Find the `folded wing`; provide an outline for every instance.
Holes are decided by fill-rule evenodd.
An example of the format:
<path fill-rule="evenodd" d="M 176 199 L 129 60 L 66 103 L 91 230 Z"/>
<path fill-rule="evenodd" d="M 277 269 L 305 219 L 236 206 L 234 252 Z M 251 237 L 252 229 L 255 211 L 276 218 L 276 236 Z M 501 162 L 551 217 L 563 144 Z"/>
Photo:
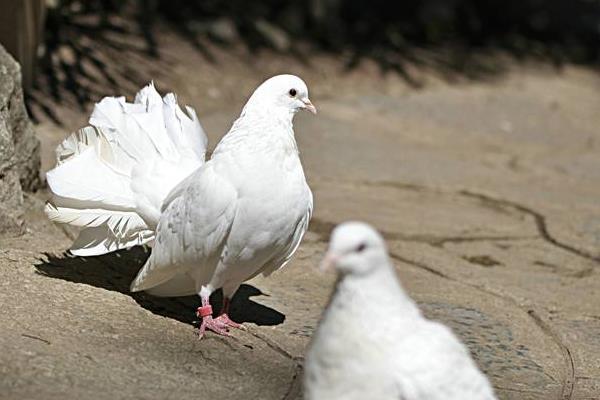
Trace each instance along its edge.
<path fill-rule="evenodd" d="M 223 179 L 207 163 L 172 191 L 177 196 L 169 196 L 169 202 L 158 224 L 153 252 L 130 286 L 132 291 L 147 290 L 166 283 L 176 277 L 176 282 L 171 289 L 167 288 L 152 294 L 165 295 L 174 295 L 171 291 L 188 291 L 190 282 L 208 282 L 214 273 L 223 252 L 226 241 L 234 220 L 236 208 L 237 192 L 230 183 Z"/>

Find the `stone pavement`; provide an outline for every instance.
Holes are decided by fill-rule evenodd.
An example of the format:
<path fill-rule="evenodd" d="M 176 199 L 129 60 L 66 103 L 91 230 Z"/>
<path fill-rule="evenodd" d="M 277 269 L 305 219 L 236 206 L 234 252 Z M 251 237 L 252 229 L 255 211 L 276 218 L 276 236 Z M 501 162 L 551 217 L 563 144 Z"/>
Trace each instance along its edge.
<path fill-rule="evenodd" d="M 500 399 L 600 399 L 600 145 L 600 77 L 584 69 L 568 68 L 561 73 L 522 68 L 494 81 L 438 85 L 391 95 L 375 90 L 312 98 L 319 109 L 319 116 L 298 115 L 296 134 L 315 199 L 315 212 L 308 235 L 290 265 L 270 278 L 256 278 L 243 286 L 233 304 L 233 318 L 247 323 L 248 331 L 235 331 L 231 340 L 210 335 L 198 342 L 192 326 L 197 298 L 160 299 L 128 292 L 128 285 L 147 255 L 142 248 L 89 259 L 61 257 L 71 234 L 45 221 L 40 210 L 45 193 L 27 196 L 29 230 L 25 236 L 0 238 L 0 398 L 176 399 L 191 396 L 206 398 L 301 399 L 302 354 L 330 292 L 335 277 L 316 270 L 331 229 L 338 222 L 356 218 L 373 223 L 384 233 L 401 280 L 428 316 L 450 325 L 469 347 L 479 365 L 490 378 Z M 225 132 L 242 105 L 231 105 L 201 118 L 214 144 L 217 132 Z M 61 137 L 49 128 L 44 135 Z M 191 96 L 193 105 L 202 101 Z"/>

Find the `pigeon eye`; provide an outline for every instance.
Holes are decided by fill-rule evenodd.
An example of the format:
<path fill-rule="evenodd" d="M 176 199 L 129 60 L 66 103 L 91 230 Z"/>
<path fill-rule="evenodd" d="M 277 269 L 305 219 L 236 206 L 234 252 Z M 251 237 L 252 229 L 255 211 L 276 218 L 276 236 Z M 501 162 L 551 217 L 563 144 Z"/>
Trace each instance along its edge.
<path fill-rule="evenodd" d="M 366 244 L 364 243 L 359 244 L 356 248 L 355 251 L 360 253 L 361 252 L 365 250 L 366 248 Z"/>
<path fill-rule="evenodd" d="M 289 90 L 289 94 L 291 97 L 295 97 L 297 93 L 296 89 L 293 88 Z"/>

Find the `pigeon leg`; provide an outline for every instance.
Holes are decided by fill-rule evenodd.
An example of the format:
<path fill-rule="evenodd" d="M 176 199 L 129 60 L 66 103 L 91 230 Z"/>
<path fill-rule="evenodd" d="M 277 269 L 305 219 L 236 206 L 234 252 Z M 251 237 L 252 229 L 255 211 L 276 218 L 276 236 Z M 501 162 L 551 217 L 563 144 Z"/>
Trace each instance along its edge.
<path fill-rule="evenodd" d="M 202 293 L 201 296 L 202 306 L 198 308 L 196 313 L 198 317 L 202 318 L 202 321 L 199 330 L 198 334 L 199 338 L 203 337 L 205 332 L 208 330 L 212 331 L 220 335 L 227 336 L 231 336 L 228 332 L 228 325 L 222 321 L 217 318 L 213 320 L 212 313 L 212 308 L 209 301 L 209 295 Z"/>
<path fill-rule="evenodd" d="M 220 315 L 215 319 L 223 323 L 228 327 L 230 327 L 240 329 L 244 329 L 243 325 L 242 325 L 231 320 L 228 314 L 231 300 L 229 297 L 224 295 L 223 298 L 223 306 Z"/>

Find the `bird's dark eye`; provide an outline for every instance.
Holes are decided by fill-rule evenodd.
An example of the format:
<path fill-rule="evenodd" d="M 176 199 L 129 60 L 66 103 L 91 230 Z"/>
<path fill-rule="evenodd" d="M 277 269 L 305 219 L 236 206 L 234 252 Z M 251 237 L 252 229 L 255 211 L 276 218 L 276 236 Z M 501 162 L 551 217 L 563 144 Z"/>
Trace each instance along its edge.
<path fill-rule="evenodd" d="M 296 89 L 293 88 L 289 90 L 289 94 L 291 97 L 295 97 L 297 93 Z"/>
<path fill-rule="evenodd" d="M 365 250 L 366 248 L 366 244 L 364 243 L 362 243 L 358 245 L 355 250 L 357 252 L 361 252 Z"/>

